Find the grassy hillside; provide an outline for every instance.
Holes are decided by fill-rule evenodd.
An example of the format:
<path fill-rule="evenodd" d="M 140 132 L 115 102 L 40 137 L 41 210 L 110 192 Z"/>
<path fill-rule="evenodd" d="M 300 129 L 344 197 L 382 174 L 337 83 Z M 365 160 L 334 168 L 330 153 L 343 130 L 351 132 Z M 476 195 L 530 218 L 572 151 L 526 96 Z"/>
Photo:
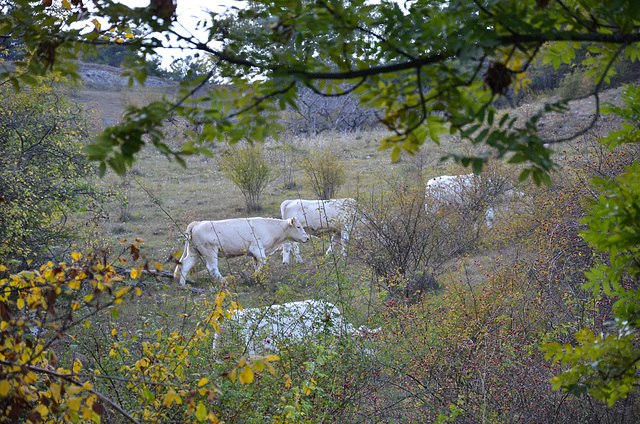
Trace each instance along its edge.
<path fill-rule="evenodd" d="M 163 259 L 182 248 L 180 231 L 190 222 L 196 220 L 211 220 L 247 216 L 240 191 L 228 180 L 222 176 L 215 159 L 202 156 L 188 158 L 186 168 L 170 161 L 149 146 L 140 154 L 132 172 L 125 179 L 109 174 L 102 182 L 114 188 L 119 195 L 109 206 L 109 218 L 101 223 L 102 235 L 109 240 L 142 238 L 148 256 L 158 260 Z M 279 217 L 279 205 L 283 200 L 293 198 L 314 198 L 313 190 L 306 186 L 300 162 L 312 152 L 328 148 L 341 159 L 347 170 L 347 182 L 337 194 L 341 197 L 367 197 L 384 176 L 421 173 L 424 180 L 441 175 L 470 172 L 450 163 L 443 163 L 438 159 L 448 153 L 468 152 L 474 148 L 445 135 L 440 146 L 433 143 L 426 144 L 415 157 L 404 154 L 399 162 L 392 164 L 389 152 L 378 150 L 379 142 L 387 135 L 381 131 L 350 134 L 322 134 L 315 138 L 284 136 L 281 140 L 266 142 L 264 148 L 275 175 L 263 195 L 264 210 L 256 215 Z M 98 132 L 106 126 L 119 121 L 126 106 L 144 104 L 164 94 L 172 97 L 174 88 L 153 87 L 149 88 L 110 86 L 91 84 L 75 93 L 75 100 L 88 110 L 93 131 Z M 571 103 L 571 111 L 563 116 L 552 115 L 541 124 L 549 139 L 565 137 L 588 123 L 593 115 L 594 107 L 592 98 Z M 169 144 L 175 147 L 187 140 L 186 130 L 178 124 L 167 124 L 166 133 Z M 527 104 L 514 111 L 504 111 L 528 120 L 542 104 L 542 100 L 539 104 Z M 284 188 L 285 173 L 293 172 L 293 180 L 297 186 L 294 190 Z M 605 93 L 601 101 L 615 101 L 619 90 L 615 89 Z M 230 146 L 213 144 L 212 149 L 216 158 Z M 558 145 L 553 147 L 559 152 L 567 149 L 568 145 Z"/>

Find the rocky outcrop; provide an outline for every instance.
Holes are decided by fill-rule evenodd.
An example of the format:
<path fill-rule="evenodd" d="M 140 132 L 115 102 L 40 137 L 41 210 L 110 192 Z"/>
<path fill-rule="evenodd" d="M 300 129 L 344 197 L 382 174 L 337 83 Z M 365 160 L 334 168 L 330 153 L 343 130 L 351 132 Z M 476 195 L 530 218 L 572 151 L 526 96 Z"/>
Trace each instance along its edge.
<path fill-rule="evenodd" d="M 98 86 L 128 86 L 129 77 L 120 75 L 126 71 L 122 68 L 110 67 L 112 66 L 84 63 L 80 63 L 79 66 L 78 73 L 82 79 L 86 84 Z M 172 81 L 156 77 L 148 77 L 145 82 L 145 86 L 152 87 L 163 87 L 176 85 L 176 83 Z"/>

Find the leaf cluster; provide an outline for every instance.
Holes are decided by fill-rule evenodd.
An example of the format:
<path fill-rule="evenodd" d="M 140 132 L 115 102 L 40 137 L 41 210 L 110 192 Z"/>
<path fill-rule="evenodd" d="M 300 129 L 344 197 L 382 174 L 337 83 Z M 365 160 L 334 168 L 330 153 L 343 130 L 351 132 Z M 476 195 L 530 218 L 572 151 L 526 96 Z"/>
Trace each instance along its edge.
<path fill-rule="evenodd" d="M 0 24 L 0 33 L 23 42 L 27 53 L 16 69 L 1 74 L 17 87 L 34 83 L 33 78 L 51 68 L 76 77 L 72 55 L 106 41 L 121 41 L 140 56 L 130 56 L 128 76 L 143 84 L 147 75 L 146 60 L 174 36 L 184 48 L 196 49 L 210 64 L 209 72 L 184 83 L 184 96 L 174 101 L 166 99 L 152 107 L 128 113 L 119 130 L 110 128 L 91 151 L 91 157 L 123 174 L 144 143 L 151 142 L 163 152 L 178 159 L 185 151 L 172 151 L 159 140 L 156 128 L 169 114 L 179 113 L 194 123 L 205 123 L 206 129 L 197 140 L 200 150 L 206 142 L 219 139 L 259 141 L 279 131 L 273 122 L 285 108 L 297 106 L 301 86 L 327 97 L 353 94 L 365 109 L 378 111 L 378 120 L 394 133 L 380 145 L 391 150 L 392 159 L 398 159 L 401 150 L 414 152 L 429 139 L 437 143 L 445 130 L 476 143 L 489 144 L 499 156 L 513 157 L 513 162 L 527 164 L 523 177 L 532 176 L 536 182 L 547 181 L 545 174 L 553 166 L 538 130 L 537 118 L 528 123 L 526 130 L 517 130 L 504 121 L 494 128 L 495 98 L 509 88 L 524 89 L 528 85 L 527 69 L 536 60 L 558 67 L 580 59 L 595 82 L 594 95 L 598 104 L 598 93 L 614 72 L 614 63 L 621 57 L 634 61 L 638 56 L 638 6 L 629 1 L 603 0 L 529 3 L 421 0 L 404 9 L 390 1 L 372 5 L 361 0 L 308 2 L 298 1 L 253 1 L 245 8 L 222 14 L 211 13 L 206 39 L 181 33 L 172 25 L 174 14 L 157 12 L 163 7 L 133 8 L 117 3 L 95 0 L 95 9 L 84 3 L 64 3 L 62 8 L 22 1 L 11 2 Z M 187 99 L 207 82 L 222 76 L 234 86 L 226 106 L 200 102 L 185 106 Z M 479 170 L 488 158 L 472 156 L 454 158 Z M 221 93 L 213 86 L 201 100 L 215 100 Z M 590 55 L 577 58 L 575 51 L 586 45 Z M 91 22 L 84 31 L 73 29 L 76 22 Z M 560 104 L 540 111 L 541 116 L 562 107 Z"/>
<path fill-rule="evenodd" d="M 587 281 L 584 287 L 592 291 L 594 296 L 613 299 L 613 318 L 606 333 L 597 334 L 587 329 L 576 333 L 577 346 L 553 344 L 545 347 L 547 357 L 572 367 L 553 379 L 554 386 L 577 393 L 588 391 L 595 397 L 612 405 L 617 401 L 628 396 L 637 386 L 637 371 L 640 352 L 637 347 L 640 312 L 638 308 L 640 293 L 637 289 L 640 270 L 638 259 L 638 247 L 640 243 L 638 236 L 638 218 L 640 214 L 640 189 L 637 178 L 640 168 L 637 162 L 624 166 L 624 171 L 611 178 L 594 178 L 592 182 L 598 193 L 597 198 L 588 199 L 586 204 L 587 214 L 581 221 L 587 228 L 580 234 L 592 247 L 603 254 L 586 274 Z M 616 146 L 625 141 L 631 143 L 634 139 L 622 139 L 621 135 L 634 131 L 632 123 L 628 123 L 623 130 L 612 133 L 602 141 L 605 145 Z M 628 87 L 625 98 L 633 110 L 638 91 L 636 87 Z M 614 109 L 625 117 L 630 116 L 623 108 Z"/>

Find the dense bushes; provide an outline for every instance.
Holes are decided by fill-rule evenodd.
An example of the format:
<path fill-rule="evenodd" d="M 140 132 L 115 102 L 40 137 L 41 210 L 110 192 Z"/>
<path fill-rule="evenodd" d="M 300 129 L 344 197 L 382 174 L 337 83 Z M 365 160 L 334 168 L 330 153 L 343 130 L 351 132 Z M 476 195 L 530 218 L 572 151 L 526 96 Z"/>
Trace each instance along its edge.
<path fill-rule="evenodd" d="M 354 242 L 358 257 L 375 272 L 380 288 L 395 297 L 418 297 L 427 291 L 439 287 L 436 278 L 451 260 L 474 251 L 483 243 L 488 242 L 495 227 L 502 226 L 511 219 L 514 212 L 518 212 L 522 196 L 511 194 L 517 192 L 514 179 L 492 163 L 483 175 L 459 178 L 450 186 L 443 188 L 426 188 L 422 178 L 395 176 L 380 178 L 370 193 L 359 198 L 358 229 Z"/>

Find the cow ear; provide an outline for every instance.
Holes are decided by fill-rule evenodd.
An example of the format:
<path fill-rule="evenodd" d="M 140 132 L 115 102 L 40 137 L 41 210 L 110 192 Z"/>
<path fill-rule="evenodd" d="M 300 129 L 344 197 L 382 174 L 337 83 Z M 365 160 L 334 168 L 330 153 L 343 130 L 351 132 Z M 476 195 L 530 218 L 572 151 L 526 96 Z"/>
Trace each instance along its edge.
<path fill-rule="evenodd" d="M 288 224 L 289 226 L 293 226 L 295 225 L 294 222 L 294 217 L 288 219 Z"/>

